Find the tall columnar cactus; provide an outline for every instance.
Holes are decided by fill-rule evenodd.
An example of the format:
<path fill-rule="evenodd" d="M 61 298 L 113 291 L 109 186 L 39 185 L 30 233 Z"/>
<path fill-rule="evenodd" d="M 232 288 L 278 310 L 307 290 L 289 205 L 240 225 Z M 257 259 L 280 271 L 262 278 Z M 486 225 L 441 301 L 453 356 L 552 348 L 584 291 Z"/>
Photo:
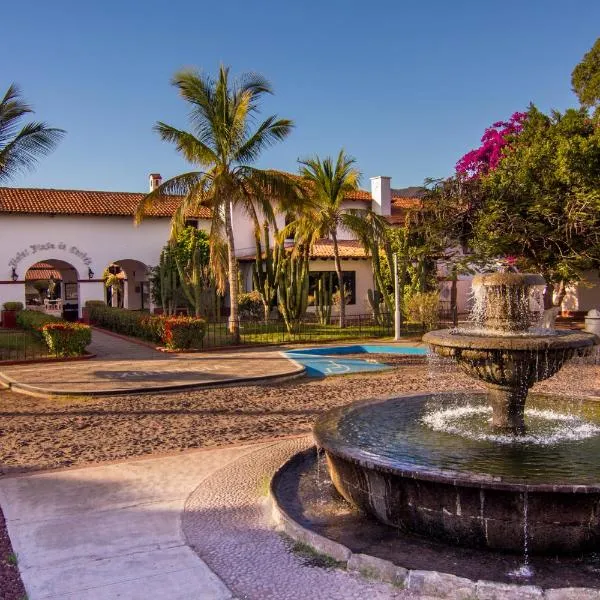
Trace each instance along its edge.
<path fill-rule="evenodd" d="M 316 313 L 320 324 L 324 325 L 329 324 L 331 315 L 333 300 L 333 273 L 323 273 L 317 282 L 315 293 L 315 303 Z"/>
<path fill-rule="evenodd" d="M 168 315 L 173 315 L 175 310 L 180 287 L 178 273 L 173 252 L 168 248 L 164 248 L 161 254 L 158 269 L 158 280 L 160 287 L 160 294 L 161 304 L 164 312 Z"/>
<path fill-rule="evenodd" d="M 255 232 L 256 246 L 256 259 L 252 269 L 252 273 L 254 288 L 260 295 L 263 305 L 265 323 L 269 318 L 270 312 L 276 300 L 280 279 L 282 274 L 284 253 L 284 239 L 276 240 L 272 249 L 269 234 L 269 226 L 266 221 L 263 226 L 264 238 L 264 250 L 263 252 L 260 232 L 257 228 Z"/>
<path fill-rule="evenodd" d="M 279 309 L 283 317 L 288 333 L 294 333 L 297 329 L 300 321 L 306 312 L 308 304 L 309 280 L 309 264 L 308 247 L 298 253 L 294 253 L 283 258 L 282 274 L 279 280 L 278 292 L 279 302 Z"/>

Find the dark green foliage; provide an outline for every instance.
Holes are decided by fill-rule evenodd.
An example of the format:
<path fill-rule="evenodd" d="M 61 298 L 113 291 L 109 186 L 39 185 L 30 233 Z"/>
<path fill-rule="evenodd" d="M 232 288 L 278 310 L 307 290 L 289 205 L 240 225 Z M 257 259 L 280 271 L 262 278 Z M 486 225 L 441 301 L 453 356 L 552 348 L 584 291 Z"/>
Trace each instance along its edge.
<path fill-rule="evenodd" d="M 91 328 L 85 324 L 66 322 L 59 322 L 57 323 L 48 323 L 42 327 L 42 332 L 43 338 L 51 352 L 57 356 L 66 357 L 80 356 L 85 353 L 85 349 L 91 342 Z"/>
<path fill-rule="evenodd" d="M 9 302 L 5 302 L 3 305 L 3 309 L 7 311 L 19 311 L 23 310 L 24 306 L 22 302 L 10 301 Z"/>
<path fill-rule="evenodd" d="M 202 319 L 194 317 L 181 316 L 164 318 L 164 324 L 163 341 L 167 348 L 174 350 L 197 349 L 201 349 L 206 329 L 206 322 Z"/>
<path fill-rule="evenodd" d="M 103 328 L 125 335 L 142 338 L 157 343 L 161 341 L 162 333 L 162 319 L 158 316 L 153 316 L 148 313 L 110 307 L 103 305 L 92 305 L 88 307 L 90 322 Z"/>
<path fill-rule="evenodd" d="M 46 324 L 63 322 L 62 320 L 54 316 L 45 314 L 43 312 L 27 310 L 20 310 L 16 317 L 17 325 L 22 329 L 27 330 L 32 332 L 36 338 L 43 341 L 43 335 L 41 329 Z"/>
<path fill-rule="evenodd" d="M 600 38 L 598 38 L 590 50 L 584 56 L 582 60 L 573 70 L 571 81 L 574 93 L 576 94 L 582 106 L 586 108 L 600 107 Z"/>
<path fill-rule="evenodd" d="M 520 269 L 541 273 L 549 283 L 577 281 L 586 269 L 600 268 L 600 127 L 589 118 L 584 110 L 569 109 L 563 114 L 556 112 L 548 117 L 531 105 L 522 131 L 515 139 L 496 169 L 482 179 L 481 184 L 485 200 L 475 222 L 475 247 L 486 256 L 516 256 Z"/>

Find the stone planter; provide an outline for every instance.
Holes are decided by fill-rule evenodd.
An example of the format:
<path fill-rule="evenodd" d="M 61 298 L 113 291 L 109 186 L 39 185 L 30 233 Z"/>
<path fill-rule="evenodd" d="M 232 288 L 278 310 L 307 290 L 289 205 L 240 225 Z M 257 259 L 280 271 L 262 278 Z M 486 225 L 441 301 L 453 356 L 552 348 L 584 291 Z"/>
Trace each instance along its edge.
<path fill-rule="evenodd" d="M 17 328 L 16 317 L 19 311 L 13 310 L 1 310 L 1 319 L 3 328 L 13 329 Z"/>

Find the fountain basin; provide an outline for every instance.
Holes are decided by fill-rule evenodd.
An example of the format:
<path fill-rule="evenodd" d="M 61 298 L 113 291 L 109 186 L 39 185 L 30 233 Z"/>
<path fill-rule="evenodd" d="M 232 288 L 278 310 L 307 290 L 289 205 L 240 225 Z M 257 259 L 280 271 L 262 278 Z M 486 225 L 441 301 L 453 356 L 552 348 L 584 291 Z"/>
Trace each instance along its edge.
<path fill-rule="evenodd" d="M 465 438 L 442 431 L 432 431 L 423 424 L 423 417 L 432 404 L 442 407 L 457 405 L 453 394 L 429 394 L 358 403 L 330 411 L 317 420 L 314 430 L 315 441 L 325 450 L 329 473 L 338 492 L 350 503 L 388 525 L 456 545 L 522 553 L 526 542 L 530 551 L 539 554 L 569 554 L 597 550 L 600 542 L 600 468 L 594 462 L 600 450 L 600 407 L 591 400 L 575 407 L 597 430 L 584 439 L 573 436 L 546 446 L 519 442 L 504 444 Z M 470 400 L 480 407 L 488 404 L 485 394 L 473 394 Z"/>

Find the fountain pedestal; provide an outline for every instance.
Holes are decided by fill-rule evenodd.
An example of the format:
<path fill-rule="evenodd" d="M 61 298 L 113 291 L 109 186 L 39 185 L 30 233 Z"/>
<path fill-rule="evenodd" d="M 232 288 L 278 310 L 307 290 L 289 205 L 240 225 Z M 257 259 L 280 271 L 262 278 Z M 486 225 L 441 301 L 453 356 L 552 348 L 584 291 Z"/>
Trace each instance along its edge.
<path fill-rule="evenodd" d="M 525 405 L 528 389 L 513 388 L 506 386 L 500 386 L 488 385 L 488 398 L 493 411 L 492 416 L 491 425 L 493 429 L 517 435 L 522 433 L 526 430 L 524 417 Z"/>

